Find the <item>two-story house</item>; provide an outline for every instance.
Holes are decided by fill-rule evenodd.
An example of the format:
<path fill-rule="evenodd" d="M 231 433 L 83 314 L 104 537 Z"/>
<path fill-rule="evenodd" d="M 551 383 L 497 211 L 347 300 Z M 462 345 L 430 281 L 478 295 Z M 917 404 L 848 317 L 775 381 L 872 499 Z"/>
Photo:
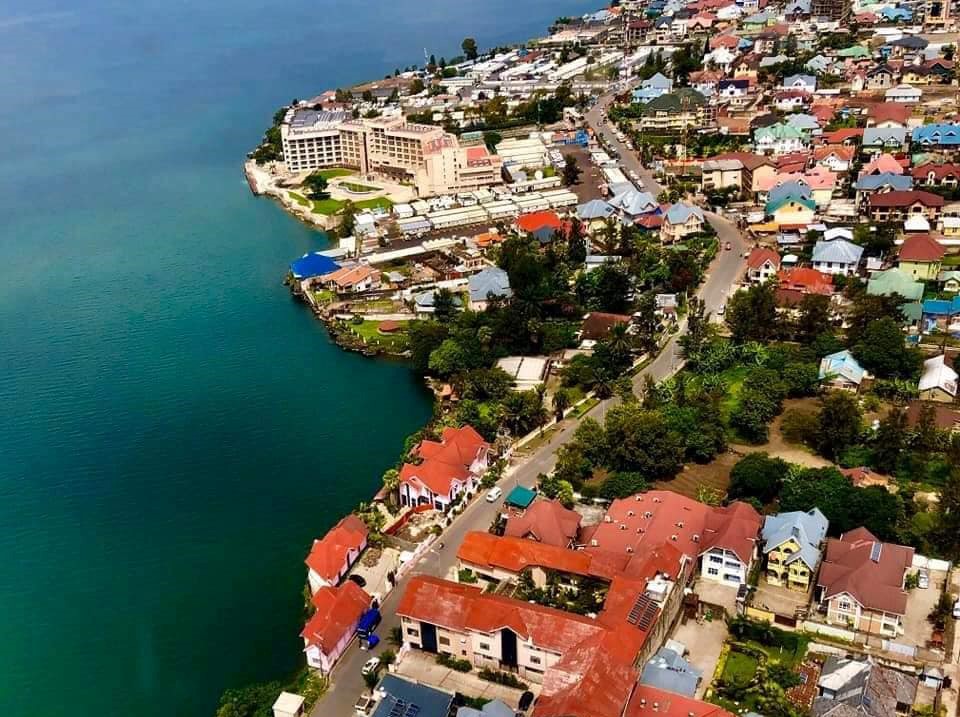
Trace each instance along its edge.
<path fill-rule="evenodd" d="M 696 234 L 703 230 L 705 219 L 703 212 L 699 207 L 682 202 L 678 202 L 670 207 L 665 214 L 661 228 L 661 241 L 668 244 L 678 242 L 691 235 Z"/>
<path fill-rule="evenodd" d="M 858 528 L 843 534 L 840 539 L 829 539 L 818 579 L 815 599 L 829 624 L 847 627 L 857 631 L 894 638 L 903 634 L 907 600 L 905 578 L 912 565 L 914 548 L 882 542 L 865 528 Z"/>
<path fill-rule="evenodd" d="M 431 505 L 438 510 L 446 510 L 457 497 L 466 492 L 476 490 L 482 475 L 488 468 L 489 445 L 475 429 L 468 425 L 458 429 L 450 427 L 444 428 L 440 442 L 425 440 L 413 449 L 413 454 L 421 460 L 420 464 L 405 463 L 401 469 L 399 491 L 401 506 Z"/>
<path fill-rule="evenodd" d="M 939 242 L 927 233 L 908 234 L 899 250 L 899 259 L 898 266 L 901 271 L 919 281 L 932 281 L 936 279 L 942 268 L 942 261 L 945 254 L 945 248 Z"/>
<path fill-rule="evenodd" d="M 769 279 L 775 277 L 780 267 L 780 258 L 779 254 L 771 249 L 763 247 L 756 247 L 751 250 L 747 260 L 747 267 L 746 278 L 752 283 L 764 283 Z"/>
<path fill-rule="evenodd" d="M 308 580 L 312 593 L 316 593 L 321 587 L 338 585 L 367 546 L 368 529 L 361 519 L 351 513 L 345 517 L 326 533 L 322 539 L 315 540 L 305 561 L 308 568 Z"/>

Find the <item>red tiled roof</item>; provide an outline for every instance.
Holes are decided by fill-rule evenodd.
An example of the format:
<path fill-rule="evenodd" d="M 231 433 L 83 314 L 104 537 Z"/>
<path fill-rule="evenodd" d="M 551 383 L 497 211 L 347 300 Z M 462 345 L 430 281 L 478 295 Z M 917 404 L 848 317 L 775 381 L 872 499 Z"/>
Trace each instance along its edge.
<path fill-rule="evenodd" d="M 574 541 L 579 530 L 581 515 L 575 511 L 566 508 L 556 500 L 538 500 L 525 510 L 522 515 L 509 517 L 504 530 L 504 536 L 523 538 L 529 537 L 544 544 L 565 548 Z"/>
<path fill-rule="evenodd" d="M 638 685 L 635 689 L 623 717 L 735 717 L 731 713 L 716 705 L 649 686 L 645 685 Z"/>
<path fill-rule="evenodd" d="M 941 180 L 946 176 L 960 177 L 960 164 L 948 163 L 938 164 L 929 162 L 913 168 L 911 172 L 914 179 L 920 181 L 927 180 L 931 173 L 936 180 Z"/>
<path fill-rule="evenodd" d="M 863 138 L 863 128 L 844 128 L 829 132 L 824 132 L 821 136 L 822 142 L 828 144 L 838 144 L 843 143 L 848 140 Z"/>
<path fill-rule="evenodd" d="M 581 326 L 581 338 L 585 340 L 600 340 L 606 338 L 614 326 L 619 324 L 628 323 L 632 320 L 632 316 L 618 314 L 599 312 L 592 312 L 587 314 Z"/>
<path fill-rule="evenodd" d="M 945 201 L 942 196 L 928 192 L 916 190 L 897 190 L 888 192 L 870 194 L 869 201 L 871 207 L 907 207 L 917 203 L 927 207 L 942 207 Z"/>
<path fill-rule="evenodd" d="M 367 538 L 368 531 L 366 525 L 356 516 L 350 513 L 332 528 L 328 532 L 322 539 L 314 541 L 311 551 L 305 561 L 308 567 L 329 582 L 335 581 L 347 559 L 348 552 L 352 550 L 359 550 Z"/>
<path fill-rule="evenodd" d="M 901 103 L 887 102 L 872 104 L 868 110 L 868 117 L 878 123 L 889 121 L 894 121 L 904 125 L 911 114 L 911 108 Z"/>
<path fill-rule="evenodd" d="M 545 227 L 557 230 L 561 229 L 562 225 L 561 220 L 555 212 L 551 211 L 540 211 L 522 215 L 517 220 L 517 225 L 519 229 L 525 232 L 534 232 Z"/>
<path fill-rule="evenodd" d="M 370 607 L 371 597 L 353 581 L 348 580 L 336 587 L 323 587 L 313 595 L 312 602 L 316 610 L 306 624 L 301 634 L 308 645 L 317 646 L 325 653 L 335 647 L 345 634 L 352 634 L 361 616 Z"/>
<path fill-rule="evenodd" d="M 760 269 L 767 261 L 771 262 L 775 270 L 779 268 L 780 264 L 780 258 L 777 252 L 765 247 L 756 247 L 751 250 L 747 263 L 748 267 L 752 269 Z"/>
<path fill-rule="evenodd" d="M 647 215 L 642 215 L 636 219 L 634 223 L 646 229 L 655 229 L 661 227 L 664 218 L 660 215 L 654 214 L 645 214 Z"/>
<path fill-rule="evenodd" d="M 859 487 L 866 487 L 872 485 L 878 485 L 887 486 L 890 482 L 889 478 L 873 471 L 869 467 L 863 466 L 845 469 L 843 468 L 839 469 L 844 476 L 850 479 L 854 486 Z"/>
<path fill-rule="evenodd" d="M 415 454 L 422 458 L 423 462 L 418 465 L 405 463 L 401 469 L 400 478 L 401 482 L 419 481 L 435 494 L 444 496 L 449 494 L 454 480 L 464 481 L 469 476 L 469 467 L 489 446 L 472 426 L 464 426 L 460 429 L 448 427 L 443 430 L 440 442 L 424 440 L 414 450 Z"/>
<path fill-rule="evenodd" d="M 779 271 L 778 278 L 781 289 L 791 289 L 806 293 L 830 295 L 834 292 L 833 277 L 811 268 L 795 268 Z"/>
<path fill-rule="evenodd" d="M 846 592 L 866 608 L 901 615 L 905 614 L 907 594 L 903 587 L 904 575 L 912 564 L 914 548 L 888 543 L 882 543 L 865 528 L 858 528 L 842 535 L 840 539 L 828 539 L 824 559 L 817 583 L 825 589 L 825 600 Z"/>
<path fill-rule="evenodd" d="M 749 152 L 734 151 L 718 154 L 710 159 L 719 160 L 731 159 L 738 160 L 748 169 L 752 171 L 763 165 L 775 166 L 773 161 L 767 157 Z"/>
<path fill-rule="evenodd" d="M 860 176 L 884 173 L 891 173 L 901 175 L 904 173 L 904 163 L 898 160 L 894 156 L 885 153 L 877 156 L 862 168 L 860 172 Z"/>
<path fill-rule="evenodd" d="M 855 148 L 849 146 L 839 145 L 826 145 L 814 148 L 814 157 L 816 161 L 821 161 L 826 159 L 834 154 L 838 159 L 845 161 L 852 161 L 855 155 Z"/>
<path fill-rule="evenodd" d="M 899 252 L 900 261 L 917 262 L 933 262 L 940 261 L 945 253 L 944 247 L 927 233 L 909 235 L 901 246 Z"/>
<path fill-rule="evenodd" d="M 484 531 L 471 531 L 466 534 L 457 552 L 458 559 L 478 566 L 495 567 L 512 572 L 517 573 L 531 567 L 542 567 L 567 573 L 588 576 L 595 574 L 591 571 L 591 556 L 587 553 L 512 536 L 497 536 Z"/>

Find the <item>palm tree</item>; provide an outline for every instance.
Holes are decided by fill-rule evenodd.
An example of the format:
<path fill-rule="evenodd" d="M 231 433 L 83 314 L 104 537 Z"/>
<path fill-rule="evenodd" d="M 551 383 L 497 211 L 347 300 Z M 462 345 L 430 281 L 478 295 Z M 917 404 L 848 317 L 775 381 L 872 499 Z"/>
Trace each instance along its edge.
<path fill-rule="evenodd" d="M 632 351 L 634 342 L 633 337 L 629 332 L 629 326 L 625 323 L 621 322 L 613 325 L 610 330 L 607 340 L 610 350 L 617 355 L 629 355 Z"/>

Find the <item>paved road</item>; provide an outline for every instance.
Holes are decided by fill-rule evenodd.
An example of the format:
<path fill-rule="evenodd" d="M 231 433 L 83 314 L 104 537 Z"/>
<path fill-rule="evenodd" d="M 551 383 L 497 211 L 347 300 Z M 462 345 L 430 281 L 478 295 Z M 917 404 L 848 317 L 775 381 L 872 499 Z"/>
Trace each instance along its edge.
<path fill-rule="evenodd" d="M 699 294 L 712 312 L 726 302 L 730 288 L 745 268 L 745 261 L 741 256 L 748 246 L 733 223 L 713 213 L 707 213 L 707 219 L 717 232 L 722 246 L 730 241 L 732 250 L 722 250 L 711 266 Z M 311 717 L 347 717 L 353 713 L 353 705 L 365 688 L 360 669 L 371 653 L 360 650 L 356 641 L 348 650 L 334 670 L 332 687 L 312 710 Z M 430 550 L 412 572 L 444 576 L 456 562 L 456 550 L 469 530 L 487 530 L 499 511 L 500 505 L 477 500 L 465 510 L 443 536 L 444 548 Z M 551 472 L 555 466 L 557 449 L 572 438 L 578 421 L 568 418 L 548 442 L 510 471 L 501 482 L 505 493 L 515 485 L 533 487 L 539 474 Z M 621 161 L 628 170 L 636 171 L 649 191 L 658 195 L 660 186 L 650 172 L 644 168 L 634 154 L 621 145 L 612 134 L 598 126 L 600 110 L 612 99 L 606 96 L 587 115 L 588 122 L 602 133 L 621 155 Z M 635 377 L 635 385 L 639 386 L 647 374 L 660 381 L 676 371 L 683 361 L 674 337 L 654 361 Z M 384 619 L 378 631 L 385 643 L 392 628 L 399 624 L 395 611 L 409 576 L 384 601 L 383 609 Z M 606 412 L 615 403 L 613 398 L 600 403 L 587 414 L 601 421 Z M 375 652 L 393 647 L 389 645 L 382 644 Z"/>

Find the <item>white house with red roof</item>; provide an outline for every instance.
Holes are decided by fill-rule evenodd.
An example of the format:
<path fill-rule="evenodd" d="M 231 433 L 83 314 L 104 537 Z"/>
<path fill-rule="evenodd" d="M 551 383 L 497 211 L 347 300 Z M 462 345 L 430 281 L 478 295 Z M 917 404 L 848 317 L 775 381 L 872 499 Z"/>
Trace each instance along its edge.
<path fill-rule="evenodd" d="M 779 254 L 771 249 L 764 247 L 756 247 L 751 250 L 747 260 L 747 279 L 753 283 L 764 283 L 769 279 L 775 277 L 780 267 L 780 258 Z"/>
<path fill-rule="evenodd" d="M 315 611 L 306 624 L 301 634 L 303 638 L 307 664 L 311 667 L 327 674 L 349 645 L 355 633 L 357 625 L 361 617 L 371 604 L 371 597 L 354 582 L 349 580 L 336 587 L 326 586 L 316 591 L 310 600 Z"/>
<path fill-rule="evenodd" d="M 469 426 L 458 428 L 447 427 L 443 430 L 440 442 L 425 440 L 413 449 L 413 455 L 423 460 L 419 464 L 405 463 L 401 469 L 399 491 L 401 506 L 431 505 L 438 510 L 446 510 L 459 495 L 476 490 L 481 477 L 488 467 L 488 455 L 490 446 L 476 430 Z"/>
<path fill-rule="evenodd" d="M 308 577 L 311 593 L 316 593 L 321 587 L 338 585 L 358 558 L 367 545 L 368 528 L 356 515 L 350 514 L 337 523 L 321 540 L 315 540 L 305 562 L 308 567 Z"/>

